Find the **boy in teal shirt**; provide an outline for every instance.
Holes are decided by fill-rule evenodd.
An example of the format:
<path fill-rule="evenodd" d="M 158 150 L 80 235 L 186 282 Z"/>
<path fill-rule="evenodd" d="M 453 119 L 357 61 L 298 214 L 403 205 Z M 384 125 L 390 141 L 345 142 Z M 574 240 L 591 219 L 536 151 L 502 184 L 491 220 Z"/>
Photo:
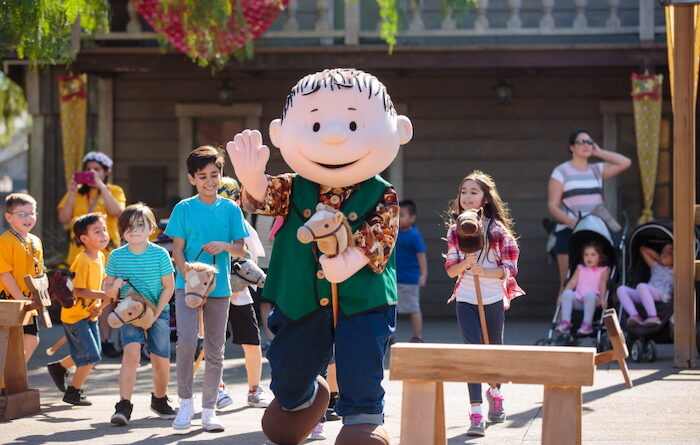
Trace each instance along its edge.
<path fill-rule="evenodd" d="M 188 175 L 191 184 L 196 187 L 197 195 L 179 202 L 174 208 L 165 231 L 166 235 L 173 238 L 173 258 L 178 270 L 175 286 L 175 295 L 177 330 L 177 379 L 180 408 L 173 424 L 175 431 L 184 432 L 189 430 L 194 412 L 192 387 L 194 359 L 199 323 L 198 308 L 190 308 L 185 302 L 185 283 L 186 263 L 198 261 L 217 265 L 216 286 L 208 296 L 203 311 L 205 331 L 204 336 L 205 366 L 202 401 L 202 425 L 206 431 L 223 431 L 224 427 L 215 414 L 216 399 L 223 368 L 223 353 L 231 290 L 229 281 L 231 256 L 244 256 L 243 239 L 249 235 L 241 210 L 234 201 L 219 196 L 217 192 L 223 175 L 224 157 L 215 147 L 201 146 L 191 152 L 187 159 Z"/>
<path fill-rule="evenodd" d="M 167 389 L 170 371 L 170 358 L 169 317 L 168 304 L 174 289 L 173 266 L 165 249 L 150 242 L 149 237 L 157 227 L 153 212 L 148 206 L 138 203 L 129 206 L 123 211 L 118 220 L 119 232 L 128 243 L 110 253 L 105 272 L 105 292 L 109 298 L 126 298 L 128 291 L 134 291 L 151 301 L 156 306 L 155 319 L 149 328 L 140 328 L 128 323 L 120 327 L 120 337 L 123 348 L 122 363 L 119 378 L 120 400 L 115 407 L 115 412 L 111 418 L 111 423 L 122 426 L 127 425 L 130 420 L 133 408 L 131 399 L 135 383 L 137 367 L 140 361 L 142 345 L 146 345 L 150 354 L 153 377 L 153 391 L 151 395 L 151 410 L 163 419 L 171 419 L 175 417 L 175 411 L 168 405 Z"/>

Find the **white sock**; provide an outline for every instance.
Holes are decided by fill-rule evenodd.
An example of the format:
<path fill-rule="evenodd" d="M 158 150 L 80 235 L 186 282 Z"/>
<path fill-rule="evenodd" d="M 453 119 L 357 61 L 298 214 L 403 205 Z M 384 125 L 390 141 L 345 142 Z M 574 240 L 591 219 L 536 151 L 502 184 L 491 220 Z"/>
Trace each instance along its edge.
<path fill-rule="evenodd" d="M 492 397 L 501 397 L 500 389 L 496 388 L 490 388 L 489 390 Z"/>
<path fill-rule="evenodd" d="M 474 414 L 482 415 L 482 410 L 481 405 L 476 405 L 478 406 L 472 406 L 471 409 L 471 413 Z"/>

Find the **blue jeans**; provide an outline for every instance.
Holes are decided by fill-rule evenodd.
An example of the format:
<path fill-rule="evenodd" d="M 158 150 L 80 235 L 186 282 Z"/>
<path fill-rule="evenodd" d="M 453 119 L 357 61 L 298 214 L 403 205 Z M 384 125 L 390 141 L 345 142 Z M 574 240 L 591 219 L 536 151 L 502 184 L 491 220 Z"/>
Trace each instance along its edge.
<path fill-rule="evenodd" d="M 316 377 L 324 372 L 333 354 L 334 342 L 337 375 L 340 397 L 335 409 L 343 418 L 343 423 L 348 425 L 364 423 L 383 424 L 384 391 L 381 385 L 384 373 L 384 359 L 389 339 L 396 329 L 396 306 L 391 305 L 370 312 L 348 317 L 340 315 L 334 333 L 331 308 L 327 307 L 316 311 L 301 320 L 290 320 L 275 307 L 268 317 L 268 326 L 275 335 L 267 355 L 271 368 L 272 381 L 270 387 L 281 406 L 287 410 L 302 407 L 310 402 L 316 390 Z"/>
<path fill-rule="evenodd" d="M 154 322 L 152 326 L 146 331 L 131 324 L 124 324 L 120 329 L 120 338 L 123 347 L 130 343 L 134 343 L 147 344 L 148 352 L 164 358 L 170 359 L 170 340 L 169 311 L 164 310 Z"/>
<path fill-rule="evenodd" d="M 65 332 L 68 345 L 69 345 L 70 355 L 77 367 L 81 367 L 99 362 L 101 359 L 101 345 L 98 325 L 97 321 L 91 321 L 87 318 L 74 323 L 63 323 L 63 327 Z"/>
<path fill-rule="evenodd" d="M 464 344 L 483 344 L 481 329 L 481 325 L 477 305 L 464 302 L 457 302 L 456 309 L 458 323 Z M 484 305 L 484 309 L 487 331 L 489 338 L 490 344 L 503 344 L 504 321 L 505 316 L 503 304 L 502 300 L 495 303 Z M 481 383 L 468 383 L 469 396 L 471 403 L 482 403 Z"/>

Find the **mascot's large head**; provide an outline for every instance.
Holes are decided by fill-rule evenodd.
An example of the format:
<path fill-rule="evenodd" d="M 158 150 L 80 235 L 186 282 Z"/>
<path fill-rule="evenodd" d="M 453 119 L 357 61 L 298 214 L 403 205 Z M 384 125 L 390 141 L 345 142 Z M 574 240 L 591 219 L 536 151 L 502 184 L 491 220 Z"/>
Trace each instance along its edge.
<path fill-rule="evenodd" d="M 384 85 L 374 76 L 359 70 L 335 68 L 309 75 L 300 80 L 288 96 L 280 119 L 271 122 L 269 132 L 272 143 L 279 148 L 284 159 L 293 170 L 305 178 L 320 184 L 336 187 L 345 187 L 367 180 L 387 168 L 394 159 L 401 145 L 410 141 L 413 131 L 411 121 L 405 116 L 397 115 L 391 100 Z"/>

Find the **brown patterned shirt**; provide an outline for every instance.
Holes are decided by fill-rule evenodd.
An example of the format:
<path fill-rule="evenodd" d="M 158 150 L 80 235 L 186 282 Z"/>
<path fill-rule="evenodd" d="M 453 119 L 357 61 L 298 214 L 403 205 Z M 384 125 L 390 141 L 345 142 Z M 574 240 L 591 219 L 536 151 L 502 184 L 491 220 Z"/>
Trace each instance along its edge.
<path fill-rule="evenodd" d="M 397 238 L 399 219 L 399 207 L 396 192 L 392 187 L 387 187 L 384 192 L 374 211 L 366 219 L 354 234 L 355 246 L 363 251 L 369 259 L 368 267 L 376 273 L 382 273 L 389 259 Z M 290 210 L 292 182 L 293 177 L 291 173 L 286 173 L 278 176 L 267 176 L 268 180 L 267 194 L 262 203 L 258 202 L 250 196 L 243 187 L 242 191 L 242 206 L 245 211 L 273 217 L 286 217 Z M 320 185 L 319 202 L 339 210 L 355 189 L 359 188 L 360 184 L 347 187 L 333 188 L 328 186 Z"/>

